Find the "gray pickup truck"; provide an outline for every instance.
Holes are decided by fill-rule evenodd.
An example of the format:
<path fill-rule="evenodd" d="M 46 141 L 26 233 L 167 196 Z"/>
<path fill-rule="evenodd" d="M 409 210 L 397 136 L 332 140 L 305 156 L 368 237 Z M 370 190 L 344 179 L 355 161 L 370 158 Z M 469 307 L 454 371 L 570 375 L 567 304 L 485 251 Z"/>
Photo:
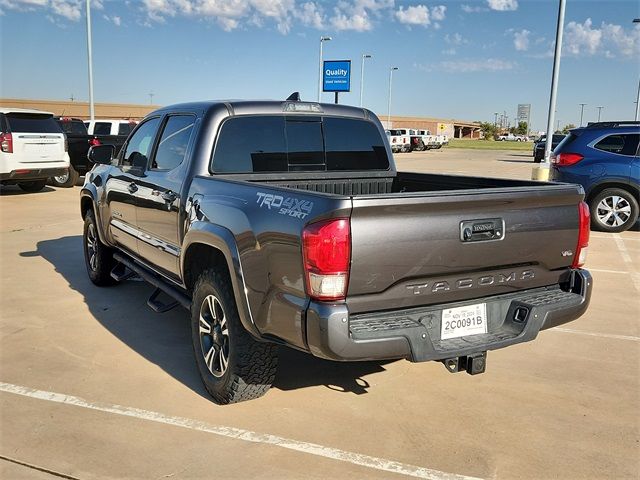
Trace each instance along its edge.
<path fill-rule="evenodd" d="M 593 280 L 583 265 L 589 236 L 589 217 L 580 185 L 398 172 L 382 126 L 374 114 L 363 108 L 302 102 L 293 96 L 286 101 L 219 101 L 175 105 L 152 112 L 134 129 L 118 156 L 108 144 L 91 148 L 89 158 L 96 164 L 87 176 L 80 198 L 84 229 L 84 254 L 89 278 L 97 285 L 111 285 L 136 275 L 156 287 L 147 304 L 159 313 L 180 305 L 190 310 L 193 347 L 201 378 L 216 403 L 225 404 L 258 397 L 266 392 L 275 378 L 279 343 L 325 359 L 348 361 L 395 359 L 442 361 L 450 372 L 483 373 L 488 351 L 535 339 L 539 331 L 575 320 L 587 309 Z"/>

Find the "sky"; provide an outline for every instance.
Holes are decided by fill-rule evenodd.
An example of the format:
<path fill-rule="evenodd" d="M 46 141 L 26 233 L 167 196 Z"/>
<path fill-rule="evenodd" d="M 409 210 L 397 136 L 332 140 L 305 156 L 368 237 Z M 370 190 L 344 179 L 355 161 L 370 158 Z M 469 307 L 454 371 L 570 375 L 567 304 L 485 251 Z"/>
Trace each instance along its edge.
<path fill-rule="evenodd" d="M 92 0 L 94 96 L 96 102 L 172 104 L 187 101 L 229 98 L 283 99 L 298 90 L 303 100 L 316 101 L 320 36 L 331 36 L 333 40 L 324 42 L 324 60 L 352 60 L 352 92 L 340 95 L 340 103 L 359 105 L 361 55 L 373 55 L 365 63 L 364 105 L 384 117 L 387 112 L 390 67 L 399 67 L 393 74 L 392 115 L 402 115 L 494 121 L 494 112 L 505 112 L 513 120 L 519 103 L 531 104 L 532 130 L 544 130 L 548 111 L 558 0 L 414 0 Z M 631 22 L 640 16 L 640 3 L 636 0 L 567 0 L 562 60 L 560 69 L 557 114 L 560 125 L 580 123 L 580 103 L 584 103 L 584 122 L 597 120 L 597 106 L 603 106 L 601 120 L 633 119 L 640 75 L 640 25 Z M 0 97 L 87 101 L 88 95 L 85 0 L 0 0 Z M 332 94 L 323 94 L 323 101 L 333 101 Z"/>

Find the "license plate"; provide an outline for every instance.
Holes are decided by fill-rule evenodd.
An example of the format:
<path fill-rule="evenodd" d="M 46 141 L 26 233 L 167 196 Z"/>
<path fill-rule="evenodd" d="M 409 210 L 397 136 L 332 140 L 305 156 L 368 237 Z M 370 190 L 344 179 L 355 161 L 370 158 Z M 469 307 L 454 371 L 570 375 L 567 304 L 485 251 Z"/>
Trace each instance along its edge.
<path fill-rule="evenodd" d="M 487 333 L 486 303 L 472 305 L 442 310 L 441 337 L 442 340 L 466 336 Z"/>

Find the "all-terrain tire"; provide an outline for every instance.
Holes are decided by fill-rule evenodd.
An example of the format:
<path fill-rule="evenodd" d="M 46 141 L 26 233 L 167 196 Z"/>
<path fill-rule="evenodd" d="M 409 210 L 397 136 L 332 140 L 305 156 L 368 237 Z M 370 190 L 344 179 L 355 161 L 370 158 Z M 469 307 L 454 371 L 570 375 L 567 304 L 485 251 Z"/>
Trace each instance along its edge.
<path fill-rule="evenodd" d="M 42 180 L 38 180 L 23 182 L 18 183 L 19 188 L 26 192 L 33 193 L 41 191 L 45 187 L 46 183 L 46 179 Z"/>
<path fill-rule="evenodd" d="M 193 288 L 191 314 L 192 343 L 199 373 L 206 389 L 212 397 L 215 403 L 223 405 L 259 398 L 267 392 L 275 379 L 277 367 L 277 345 L 258 341 L 246 331 L 240 320 L 230 281 L 227 276 L 213 269 L 207 269 L 200 275 Z"/>
<path fill-rule="evenodd" d="M 93 284 L 100 286 L 109 286 L 117 283 L 110 274 L 116 263 L 113 257 L 113 250 L 108 247 L 101 242 L 98 233 L 96 219 L 93 211 L 89 210 L 85 215 L 83 234 L 83 251 L 88 275 Z"/>

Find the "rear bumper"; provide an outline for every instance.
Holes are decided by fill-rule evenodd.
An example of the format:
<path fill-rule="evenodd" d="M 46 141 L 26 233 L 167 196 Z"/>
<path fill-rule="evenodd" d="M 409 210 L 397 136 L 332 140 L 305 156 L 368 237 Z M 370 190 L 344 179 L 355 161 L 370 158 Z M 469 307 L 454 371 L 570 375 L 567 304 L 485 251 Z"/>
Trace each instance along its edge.
<path fill-rule="evenodd" d="M 64 174 L 68 170 L 68 166 L 63 167 L 49 168 L 29 168 L 14 170 L 8 173 L 0 173 L 0 182 L 7 184 L 19 183 L 23 181 L 30 181 L 47 179 L 47 178 Z"/>
<path fill-rule="evenodd" d="M 539 288 L 503 295 L 452 304 L 423 307 L 397 311 L 368 314 L 349 315 L 346 305 L 329 305 L 312 302 L 307 311 L 307 340 L 311 353 L 322 358 L 343 361 L 372 360 L 404 358 L 417 362 L 444 359 L 497 349 L 534 340 L 540 331 L 573 321 L 581 316 L 589 305 L 593 281 L 587 270 L 573 270 L 567 292 L 556 286 Z M 445 340 L 440 339 L 442 309 L 475 303 L 487 303 L 488 333 Z M 529 313 L 520 321 L 515 320 L 515 310 L 523 307 Z"/>

